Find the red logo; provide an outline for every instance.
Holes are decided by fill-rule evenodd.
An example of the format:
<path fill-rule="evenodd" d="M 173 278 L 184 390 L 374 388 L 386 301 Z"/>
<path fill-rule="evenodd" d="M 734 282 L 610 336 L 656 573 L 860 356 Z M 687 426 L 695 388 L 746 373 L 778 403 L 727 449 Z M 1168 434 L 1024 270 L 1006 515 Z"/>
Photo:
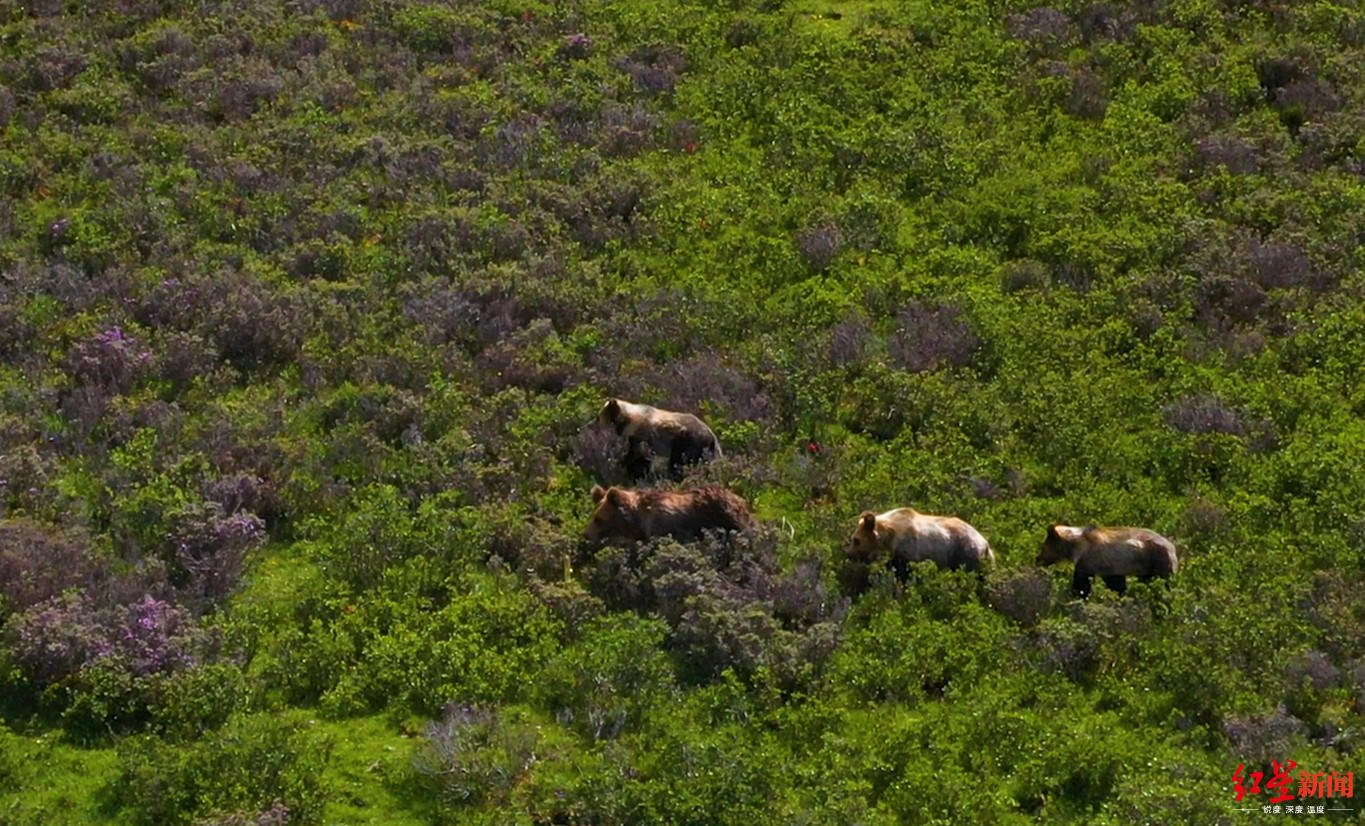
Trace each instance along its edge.
<path fill-rule="evenodd" d="M 1278 761 L 1272 761 L 1272 777 L 1263 784 L 1264 772 L 1256 771 L 1244 776 L 1245 764 L 1239 764 L 1233 776 L 1235 799 L 1240 803 L 1247 794 L 1272 794 L 1267 803 L 1279 804 L 1289 801 L 1309 799 L 1337 799 L 1353 797 L 1353 771 L 1344 774 L 1300 771 L 1295 777 L 1293 772 L 1299 764 L 1288 759 L 1283 765 Z M 1305 806 L 1283 806 L 1283 813 L 1305 813 Z M 1307 806 L 1307 814 L 1324 814 L 1324 806 Z M 1266 813 L 1281 813 L 1281 805 L 1263 806 Z"/>

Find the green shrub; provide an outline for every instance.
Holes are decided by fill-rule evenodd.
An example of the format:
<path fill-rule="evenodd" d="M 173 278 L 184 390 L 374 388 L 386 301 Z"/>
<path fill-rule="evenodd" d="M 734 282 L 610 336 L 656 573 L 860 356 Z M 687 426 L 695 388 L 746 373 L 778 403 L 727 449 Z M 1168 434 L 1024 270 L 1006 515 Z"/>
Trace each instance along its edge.
<path fill-rule="evenodd" d="M 148 736 L 129 738 L 118 746 L 123 770 L 113 793 L 129 823 L 188 823 L 215 814 L 268 809 L 277 799 L 288 809 L 291 823 L 321 823 L 322 808 L 328 796 L 320 778 L 331 748 L 327 738 L 309 730 L 311 724 L 305 716 L 297 714 L 278 715 L 234 716 L 227 725 L 199 741 L 184 745 L 172 745 Z"/>

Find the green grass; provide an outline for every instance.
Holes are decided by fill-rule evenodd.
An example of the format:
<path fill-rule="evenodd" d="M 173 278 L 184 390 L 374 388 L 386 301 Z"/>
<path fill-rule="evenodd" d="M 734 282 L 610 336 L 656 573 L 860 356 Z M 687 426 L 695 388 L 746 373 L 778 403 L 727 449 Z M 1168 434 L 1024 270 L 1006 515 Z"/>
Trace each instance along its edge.
<path fill-rule="evenodd" d="M 319 722 L 320 729 L 332 738 L 332 749 L 324 777 L 330 798 L 323 814 L 323 822 L 332 826 L 358 826 L 362 824 L 393 824 L 397 826 L 428 823 L 432 803 L 404 795 L 403 784 L 411 777 L 413 737 L 400 730 L 389 717 L 383 715 L 331 722 Z"/>
<path fill-rule="evenodd" d="M 109 785 L 119 776 L 119 759 L 113 747 L 88 748 L 69 743 L 60 731 L 49 730 L 35 735 L 10 732 L 0 728 L 0 791 L 0 822 L 16 826 L 54 824 L 75 824 L 109 822 L 110 815 L 103 805 Z"/>

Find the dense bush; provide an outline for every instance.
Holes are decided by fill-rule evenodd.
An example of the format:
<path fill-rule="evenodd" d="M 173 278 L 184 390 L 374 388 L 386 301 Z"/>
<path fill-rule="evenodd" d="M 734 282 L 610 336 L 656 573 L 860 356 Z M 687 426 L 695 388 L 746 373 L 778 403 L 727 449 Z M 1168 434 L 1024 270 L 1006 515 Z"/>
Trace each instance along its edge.
<path fill-rule="evenodd" d="M 273 818 L 287 817 L 287 823 L 319 823 L 327 791 L 320 781 L 320 771 L 326 762 L 330 745 L 327 739 L 312 731 L 304 719 L 286 716 L 246 716 L 234 718 L 225 728 L 189 747 L 168 747 L 143 738 L 131 738 L 120 745 L 121 773 L 115 792 L 132 823 L 192 823 L 208 816 L 231 822 L 231 816 L 244 811 L 261 812 L 257 821 L 272 822 L 265 813 L 274 811 Z"/>
<path fill-rule="evenodd" d="M 88 539 L 76 532 L 59 530 L 22 520 L 0 521 L 0 616 L 23 611 L 54 598 L 70 588 L 93 588 L 108 577 L 107 563 L 91 550 Z"/>

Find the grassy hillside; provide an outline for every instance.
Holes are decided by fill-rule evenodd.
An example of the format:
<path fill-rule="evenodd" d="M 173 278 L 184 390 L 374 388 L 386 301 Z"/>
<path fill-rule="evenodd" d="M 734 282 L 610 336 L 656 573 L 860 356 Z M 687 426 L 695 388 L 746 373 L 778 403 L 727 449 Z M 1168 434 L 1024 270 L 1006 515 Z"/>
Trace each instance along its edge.
<path fill-rule="evenodd" d="M 1365 729 L 1365 11 L 1331 2 L 836 2 L 545 2 L 0 0 L 0 821 L 19 823 L 1237 823 L 1272 795 L 1234 800 L 1232 775 L 1291 759 L 1308 772 L 1357 772 Z M 622 482 L 617 441 L 588 424 L 611 395 L 701 414 L 722 438 L 726 458 L 691 473 L 684 486 L 721 482 L 749 499 L 765 529 L 749 542 L 591 549 L 583 542 L 594 482 Z M 859 511 L 903 506 L 964 517 L 990 539 L 1000 563 L 985 579 L 918 566 L 906 582 L 843 559 Z M 1073 599 L 1069 566 L 1035 567 L 1047 524 L 1143 524 L 1174 538 L 1183 556 L 1175 580 Z"/>

